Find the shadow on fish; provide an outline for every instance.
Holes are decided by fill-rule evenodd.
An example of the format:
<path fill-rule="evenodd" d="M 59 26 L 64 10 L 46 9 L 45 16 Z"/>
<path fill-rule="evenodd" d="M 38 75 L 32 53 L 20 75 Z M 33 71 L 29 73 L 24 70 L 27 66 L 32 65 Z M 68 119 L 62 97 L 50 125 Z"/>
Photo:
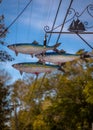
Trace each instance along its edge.
<path fill-rule="evenodd" d="M 52 71 L 61 70 L 59 71 L 64 71 L 60 66 L 56 65 L 44 64 L 37 62 L 25 62 L 21 63 L 13 64 L 12 67 L 13 67 L 19 71 L 22 76 L 23 72 L 35 74 L 37 75 L 41 73 L 51 73 Z"/>
<path fill-rule="evenodd" d="M 59 47 L 61 43 L 57 43 L 53 46 L 49 46 L 45 45 L 47 46 L 41 45 L 37 42 L 35 41 L 33 42 L 30 44 L 31 43 L 27 44 L 29 43 L 24 43 L 16 44 L 8 45 L 7 47 L 12 50 L 15 51 L 17 57 L 18 53 L 29 54 L 32 56 L 35 54 L 45 53 L 46 51 L 51 50 L 57 51 L 57 47 Z"/>

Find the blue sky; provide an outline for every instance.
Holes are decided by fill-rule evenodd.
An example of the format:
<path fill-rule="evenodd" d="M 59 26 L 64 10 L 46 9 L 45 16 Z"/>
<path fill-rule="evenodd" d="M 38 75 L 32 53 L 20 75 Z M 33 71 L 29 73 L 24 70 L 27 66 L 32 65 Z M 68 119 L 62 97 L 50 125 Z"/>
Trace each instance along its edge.
<path fill-rule="evenodd" d="M 0 64 L 1 67 L 6 69 L 7 70 L 11 73 L 15 74 L 15 77 L 13 74 L 13 77 L 14 81 L 17 77 L 21 77 L 18 71 L 12 68 L 11 65 L 14 63 L 28 61 L 37 61 L 36 57 L 32 58 L 30 57 L 32 56 L 20 54 L 16 57 L 14 52 L 8 49 L 6 46 L 11 44 L 18 43 L 30 43 L 34 41 L 35 40 L 39 42 L 41 44 L 43 44 L 44 34 L 45 36 L 44 27 L 44 26 L 48 25 L 50 28 L 51 29 L 54 20 L 58 5 L 60 0 L 32 0 L 31 4 L 29 6 L 26 10 L 14 24 L 9 28 L 7 36 L 2 40 L 4 40 L 6 44 L 3 46 L 4 45 L 0 45 L 1 49 L 8 51 L 14 58 L 15 56 L 15 61 L 11 62 L 1 63 Z M 26 5 L 29 1 L 30 0 L 3 0 L 1 4 L 0 5 L 0 12 L 1 16 L 3 13 L 5 17 L 5 24 L 7 28 L 11 23 L 22 10 Z M 61 42 L 62 43 L 59 49 L 63 49 L 67 52 L 70 53 L 74 53 L 80 49 L 84 49 L 87 51 L 91 51 L 91 50 L 79 37 L 74 34 L 66 35 L 68 34 L 62 34 L 59 40 L 59 42 Z M 55 26 L 56 27 L 61 24 L 62 24 L 68 7 L 70 2 L 70 0 L 63 0 L 62 4 L 60 8 Z M 77 12 L 81 13 L 89 4 L 93 4 L 93 0 L 74 0 L 72 4 L 72 8 L 74 8 L 76 12 Z M 91 17 L 88 13 L 86 9 L 84 13 L 80 18 L 81 21 L 82 19 L 82 22 L 86 22 L 87 21 L 89 26 L 93 26 L 93 17 Z M 85 34 L 87 35 L 82 35 L 83 38 L 93 46 L 93 35 L 91 35 Z M 50 40 L 49 44 L 50 46 L 55 44 L 58 34 L 53 34 Z M 69 31 L 67 30 L 71 22 L 68 22 L 68 23 L 64 25 L 63 31 Z M 92 15 L 93 15 L 93 7 L 91 7 L 92 9 L 88 11 Z M 67 20 L 71 18 L 73 16 L 73 12 L 71 16 L 70 14 L 67 18 Z M 89 29 L 86 31 L 93 31 L 93 28 Z M 59 28 L 58 28 L 54 31 L 58 31 L 61 29 Z"/>

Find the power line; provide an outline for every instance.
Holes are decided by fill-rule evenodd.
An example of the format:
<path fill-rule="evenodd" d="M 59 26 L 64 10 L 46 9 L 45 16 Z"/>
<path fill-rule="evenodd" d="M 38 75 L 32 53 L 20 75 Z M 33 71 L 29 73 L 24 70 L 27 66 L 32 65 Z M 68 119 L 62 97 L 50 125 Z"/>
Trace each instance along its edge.
<path fill-rule="evenodd" d="M 16 32 L 15 39 L 15 44 L 17 42 L 18 32 L 17 34 L 18 30 L 18 22 L 17 20 L 16 29 L 15 34 Z M 17 3 L 17 14 L 18 14 L 20 6 L 20 0 L 18 0 Z"/>
<path fill-rule="evenodd" d="M 56 43 L 58 43 L 59 39 L 62 33 L 63 34 L 75 34 L 73 33 L 75 32 L 62 32 L 63 28 L 65 23 L 69 22 L 69 20 L 67 21 L 65 21 L 67 17 L 69 10 L 72 4 L 73 0 L 71 0 L 70 4 L 64 19 L 63 23 L 55 28 L 54 28 L 50 31 L 46 32 L 48 33 L 52 33 L 50 34 L 57 33 L 59 34 L 57 39 Z M 82 41 L 83 40 L 92 50 L 93 48 L 80 34 L 93 34 L 93 32 L 78 32 L 80 33 L 75 33 Z M 59 27 L 62 26 L 60 32 L 54 32 L 52 31 Z"/>
<path fill-rule="evenodd" d="M 58 14 L 62 1 L 63 0 L 60 0 L 57 10 L 55 18 L 53 24 L 51 31 L 53 30 L 55 24 Z M 52 32 L 49 37 L 48 42 L 48 44 L 52 35 Z"/>
<path fill-rule="evenodd" d="M 5 32 L 9 31 L 8 30 L 17 20 L 24 12 L 30 4 L 32 1 L 33 0 L 30 0 L 27 4 L 19 14 L 10 24 L 0 35 L 0 38 Z"/>
<path fill-rule="evenodd" d="M 59 40 L 60 39 L 61 33 L 63 29 L 67 16 L 69 12 L 69 10 L 72 4 L 73 0 L 71 0 L 71 1 L 68 8 L 63 22 L 60 32 L 56 41 L 57 44 Z"/>
<path fill-rule="evenodd" d="M 32 20 L 31 22 L 33 11 L 33 4 L 34 6 L 33 2 L 28 12 L 28 14 L 27 14 L 29 19 L 28 20 L 28 25 L 27 30 L 26 37 L 27 41 L 30 37 L 31 24 Z"/>

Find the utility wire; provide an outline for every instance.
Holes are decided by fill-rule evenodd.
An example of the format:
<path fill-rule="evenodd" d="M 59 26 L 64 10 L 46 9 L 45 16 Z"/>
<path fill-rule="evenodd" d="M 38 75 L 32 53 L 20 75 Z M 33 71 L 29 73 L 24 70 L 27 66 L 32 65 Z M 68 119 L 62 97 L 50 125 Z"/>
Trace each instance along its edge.
<path fill-rule="evenodd" d="M 15 44 L 17 41 L 18 34 L 17 36 L 18 32 L 17 34 L 18 30 L 18 21 L 17 21 L 15 34 Z M 20 4 L 20 0 L 18 0 L 17 7 L 17 13 L 18 15 Z"/>
<path fill-rule="evenodd" d="M 17 20 L 24 12 L 30 4 L 32 1 L 33 0 L 30 0 L 27 4 L 19 14 L 10 24 L 0 35 L 0 37 L 6 32 L 9 30 L 9 29 Z"/>
<path fill-rule="evenodd" d="M 93 47 L 82 37 L 80 37 L 82 36 L 78 34 L 78 33 L 75 34 L 81 39 L 92 49 L 93 49 Z"/>
<path fill-rule="evenodd" d="M 71 1 L 66 13 L 62 26 L 57 39 L 56 42 L 57 44 L 59 40 L 60 39 L 61 33 L 63 29 L 67 16 L 69 12 L 69 10 L 72 4 L 73 0 L 71 0 Z"/>
<path fill-rule="evenodd" d="M 53 29 L 56 22 L 56 21 L 58 14 L 62 1 L 63 0 L 60 0 L 57 10 L 55 18 L 53 24 L 51 31 L 51 33 Z M 52 35 L 52 32 L 49 37 L 48 42 L 48 44 Z"/>
<path fill-rule="evenodd" d="M 27 36 L 26 37 L 27 41 L 30 37 L 30 33 L 31 27 L 32 22 L 31 24 L 32 20 L 31 22 L 33 11 L 33 2 L 29 10 L 27 16 L 28 14 L 29 19 L 28 20 L 28 24 L 29 26 L 27 28 L 27 35 L 26 33 Z"/>

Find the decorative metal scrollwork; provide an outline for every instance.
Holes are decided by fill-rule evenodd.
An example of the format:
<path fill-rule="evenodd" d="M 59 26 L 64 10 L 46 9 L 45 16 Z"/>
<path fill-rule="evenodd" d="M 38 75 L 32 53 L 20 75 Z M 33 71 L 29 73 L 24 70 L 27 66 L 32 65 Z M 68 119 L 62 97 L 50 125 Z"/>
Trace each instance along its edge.
<path fill-rule="evenodd" d="M 84 14 L 85 16 L 86 12 L 92 19 L 93 17 L 93 4 L 89 4 L 81 13 L 77 12 L 74 8 L 70 8 L 68 15 L 68 18 L 65 22 L 65 24 L 71 22 L 69 27 L 68 30 L 74 32 L 80 32 L 87 31 L 87 29 L 92 28 L 93 28 L 93 25 L 90 25 L 88 20 L 87 22 L 87 20 L 83 18 L 83 21 L 82 18 Z M 53 29 L 53 30 L 51 30 L 49 26 L 45 26 L 44 29 L 45 32 L 54 32 L 52 31 L 58 28 L 61 26 L 62 26 L 62 24 L 54 28 Z"/>
<path fill-rule="evenodd" d="M 48 26 L 44 26 L 44 31 L 46 32 L 50 31 L 50 27 Z"/>
<path fill-rule="evenodd" d="M 68 22 L 72 20 L 73 20 L 68 30 L 70 31 L 73 31 L 73 29 L 71 30 L 71 26 L 74 22 L 76 26 L 74 28 L 74 32 L 76 28 L 76 31 L 84 31 L 89 28 L 93 28 L 93 24 L 92 26 L 89 26 L 89 22 L 85 20 L 84 22 L 79 19 L 83 16 L 83 15 L 85 12 L 86 11 L 87 12 L 89 16 L 93 18 L 93 5 L 91 4 L 89 5 L 80 13 L 75 11 L 75 9 L 71 8 L 69 12 L 69 14 L 70 16 L 73 12 L 73 17 L 72 18 L 68 20 Z M 74 20 L 77 19 L 76 21 Z M 80 24 L 77 24 L 78 23 Z M 78 28 L 78 29 L 77 30 L 77 28 Z"/>
<path fill-rule="evenodd" d="M 93 13 L 92 15 L 93 12 L 92 13 L 89 11 L 93 11 L 93 5 L 93 4 L 91 4 L 87 6 L 87 11 L 90 16 L 93 17 Z"/>

